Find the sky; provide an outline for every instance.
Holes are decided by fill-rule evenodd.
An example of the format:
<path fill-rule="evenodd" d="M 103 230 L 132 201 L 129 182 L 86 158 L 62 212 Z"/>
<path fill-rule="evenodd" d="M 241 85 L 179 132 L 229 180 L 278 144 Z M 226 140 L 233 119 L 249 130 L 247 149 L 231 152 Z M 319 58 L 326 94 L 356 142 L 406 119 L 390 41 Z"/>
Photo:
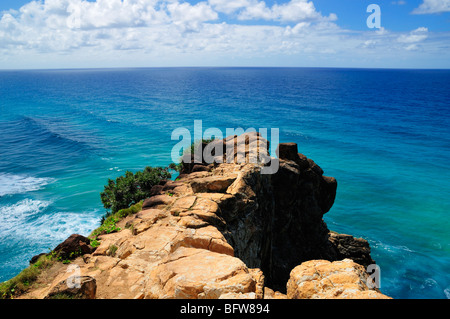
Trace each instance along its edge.
<path fill-rule="evenodd" d="M 450 0 L 224 0 L 186 1 L 182 0 L 0 0 L 0 69 L 98 68 L 117 67 L 228 66 L 313 67 L 404 68 L 450 68 Z"/>

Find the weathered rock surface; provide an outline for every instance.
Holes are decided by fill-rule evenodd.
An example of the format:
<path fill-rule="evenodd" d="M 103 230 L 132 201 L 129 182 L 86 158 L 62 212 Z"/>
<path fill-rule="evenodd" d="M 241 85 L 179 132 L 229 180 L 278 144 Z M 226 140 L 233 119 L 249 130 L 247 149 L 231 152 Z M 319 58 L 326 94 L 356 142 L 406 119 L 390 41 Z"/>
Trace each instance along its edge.
<path fill-rule="evenodd" d="M 90 246 L 90 240 L 82 235 L 73 234 L 63 242 L 56 247 L 52 252 L 62 259 L 73 259 L 79 256 L 86 254 L 90 254 L 94 249 Z"/>
<path fill-rule="evenodd" d="M 65 298 L 88 299 L 95 299 L 96 293 L 96 281 L 94 278 L 87 276 L 78 276 L 75 278 L 70 277 L 60 282 L 51 288 L 50 292 L 46 295 L 44 299 L 58 299 Z"/>
<path fill-rule="evenodd" d="M 353 236 L 344 234 L 339 234 L 334 232 L 330 232 L 329 240 L 333 244 L 337 251 L 336 259 L 339 260 L 347 258 L 350 258 L 357 263 L 367 268 L 370 264 L 375 264 L 375 261 L 371 257 L 370 252 L 370 248 L 369 244 L 366 240 L 359 238 L 354 238 Z"/>
<path fill-rule="evenodd" d="M 324 260 L 334 261 L 349 258 L 366 265 L 373 262 L 370 256 L 370 248 L 365 240 L 330 232 L 321 217 L 333 206 L 337 185 L 335 178 L 323 176 L 322 168 L 299 152 L 295 143 L 280 144 L 278 148 L 279 170 L 274 175 L 260 174 L 268 159 L 249 163 L 241 162 L 242 157 L 260 159 L 268 155 L 268 141 L 253 133 L 243 137 L 231 137 L 211 143 L 216 149 L 211 151 L 211 145 L 201 144 L 202 150 L 207 148 L 222 163 L 208 164 L 194 157 L 184 165 L 179 179 L 159 185 L 152 190 L 154 196 L 146 200 L 141 211 L 120 221 L 118 225 L 122 230 L 118 232 L 99 236 L 100 246 L 75 260 L 70 266 L 78 266 L 80 275 L 96 280 L 95 298 L 190 298 L 257 298 L 315 298 L 332 296 L 373 297 L 372 291 L 364 289 L 356 279 L 363 278 L 364 266 L 351 265 L 352 274 L 345 272 L 346 267 L 328 262 L 328 267 L 337 267 L 342 276 L 335 278 L 333 271 L 324 269 Z M 68 265 L 59 270 L 59 274 L 45 287 L 29 292 L 28 297 L 43 298 L 62 290 L 60 286 L 68 277 Z M 331 290 L 324 286 L 329 275 L 333 284 L 342 284 L 343 290 Z M 234 145 L 245 145 L 239 151 L 226 149 L 226 141 L 232 141 Z M 315 269 L 322 271 L 320 275 L 300 275 Z M 350 293 L 350 284 L 359 288 Z M 217 150 L 223 150 L 222 156 Z"/>
<path fill-rule="evenodd" d="M 292 271 L 287 286 L 287 298 L 292 299 L 391 299 L 375 289 L 369 289 L 367 282 L 369 277 L 364 267 L 349 259 L 343 259 L 345 260 L 332 262 L 324 260 L 319 260 L 307 261 L 296 267 Z"/>

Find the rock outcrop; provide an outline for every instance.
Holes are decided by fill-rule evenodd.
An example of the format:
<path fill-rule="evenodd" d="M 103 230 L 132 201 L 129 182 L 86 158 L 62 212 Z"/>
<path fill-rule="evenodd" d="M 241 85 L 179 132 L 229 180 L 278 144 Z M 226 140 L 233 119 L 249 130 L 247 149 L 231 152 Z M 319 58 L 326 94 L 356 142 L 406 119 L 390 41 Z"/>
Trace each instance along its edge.
<path fill-rule="evenodd" d="M 144 202 L 142 212 L 126 217 L 117 224 L 121 231 L 99 236 L 100 246 L 93 252 L 88 251 L 73 261 L 70 266 L 77 266 L 82 277 L 95 279 L 95 298 L 252 298 L 318 298 L 332 296 L 355 298 L 369 298 L 382 296 L 379 292 L 364 288 L 355 278 L 363 278 L 364 266 L 373 263 L 367 241 L 330 232 L 321 217 L 332 208 L 338 184 L 334 178 L 324 176 L 321 168 L 310 159 L 298 152 L 296 143 L 280 144 L 277 150 L 279 169 L 275 174 L 261 174 L 261 170 L 267 165 L 269 143 L 256 133 L 238 137 L 234 136 L 209 143 L 200 144 L 201 150 L 207 150 L 217 159 L 223 159 L 223 163 L 209 164 L 192 155 L 184 164 L 179 178 L 153 187 L 153 196 Z M 28 297 L 45 298 L 61 291 L 60 285 L 71 276 L 64 269 L 43 288 L 29 292 Z M 363 265 L 353 263 L 351 268 L 330 262 L 348 258 Z M 231 151 L 225 147 L 230 140 L 235 146 L 244 143 L 245 149 Z M 344 286 L 329 290 L 324 281 L 327 276 L 332 276 L 331 283 Z M 344 273 L 338 278 L 332 267 L 336 267 Z M 314 269 L 319 270 L 319 275 L 306 275 Z M 356 290 L 347 285 L 359 286 Z"/>
<path fill-rule="evenodd" d="M 63 298 L 82 299 L 95 299 L 96 295 L 96 281 L 94 278 L 87 276 L 79 276 L 75 278 L 71 277 L 60 282 L 51 289 L 44 298 L 47 299 L 59 299 Z"/>
<path fill-rule="evenodd" d="M 382 294 L 376 289 L 370 289 L 367 283 L 369 277 L 364 267 L 349 259 L 343 259 L 345 260 L 332 262 L 324 260 L 314 260 L 305 262 L 293 269 L 287 284 L 287 298 L 292 299 L 390 299 Z"/>

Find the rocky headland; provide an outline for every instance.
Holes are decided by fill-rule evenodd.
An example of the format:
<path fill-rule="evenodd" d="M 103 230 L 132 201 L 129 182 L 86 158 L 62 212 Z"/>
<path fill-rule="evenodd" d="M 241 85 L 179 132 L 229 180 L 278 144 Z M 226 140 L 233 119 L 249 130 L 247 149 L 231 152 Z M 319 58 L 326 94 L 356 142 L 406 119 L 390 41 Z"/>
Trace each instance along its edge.
<path fill-rule="evenodd" d="M 366 240 L 329 231 L 322 216 L 329 211 L 335 200 L 337 181 L 332 177 L 323 176 L 323 171 L 314 161 L 299 153 L 295 143 L 281 143 L 276 150 L 280 169 L 274 174 L 261 174 L 264 163 L 242 163 L 237 158 L 257 158 L 262 153 L 268 156 L 269 142 L 257 134 L 249 133 L 242 139 L 235 136 L 198 145 L 203 149 L 208 148 L 223 149 L 228 161 L 221 164 L 210 164 L 196 160 L 194 155 L 183 166 L 179 177 L 174 181 L 165 181 L 152 189 L 152 196 L 145 200 L 140 211 L 117 222 L 118 231 L 98 236 L 99 247 L 92 248 L 88 239 L 79 235 L 73 235 L 53 251 L 66 259 L 71 259 L 71 263 L 57 263 L 42 272 L 34 285 L 19 298 L 57 298 L 64 295 L 93 299 L 162 299 L 178 298 L 189 299 L 236 299 L 359 298 L 389 298 L 368 284 L 367 266 L 375 263 L 370 256 L 370 247 Z M 244 143 L 244 151 L 235 148 L 232 154 L 226 154 L 226 142 L 231 140 L 237 145 Z M 72 285 L 77 274 L 78 285 Z"/>

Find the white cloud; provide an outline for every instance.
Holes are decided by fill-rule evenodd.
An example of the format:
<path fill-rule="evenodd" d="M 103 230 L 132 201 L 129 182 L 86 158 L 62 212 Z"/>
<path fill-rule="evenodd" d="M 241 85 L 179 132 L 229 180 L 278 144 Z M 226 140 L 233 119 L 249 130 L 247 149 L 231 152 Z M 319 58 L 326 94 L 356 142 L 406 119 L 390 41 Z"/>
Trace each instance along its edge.
<path fill-rule="evenodd" d="M 322 20 L 320 19 L 336 20 L 337 16 L 331 13 L 329 17 L 323 17 L 316 9 L 312 1 L 306 0 L 291 0 L 283 4 L 275 4 L 271 7 L 268 7 L 265 1 L 253 0 L 210 0 L 208 1 L 215 10 L 227 14 L 232 14 L 234 13 L 239 20 L 269 20 L 285 22 L 296 22 L 312 20 Z"/>
<path fill-rule="evenodd" d="M 289 3 L 281 5 L 273 5 L 272 10 L 273 14 L 276 20 L 287 21 L 299 21 L 320 19 L 321 17 L 320 13 L 317 12 L 313 3 L 313 2 L 305 0 L 291 0 Z"/>
<path fill-rule="evenodd" d="M 410 32 L 400 33 L 382 29 L 368 32 L 346 30 L 336 25 L 336 15 L 324 16 L 316 10 L 312 1 L 302 0 L 288 0 L 283 4 L 268 6 L 264 0 L 218 0 L 200 1 L 194 4 L 178 0 L 98 0 L 94 2 L 79 0 L 47 0 L 30 2 L 19 10 L 0 13 L 0 68 L 55 67 L 165 66 L 190 65 L 322 65 L 326 66 L 341 65 L 348 61 L 392 61 L 403 54 L 428 52 L 433 47 L 444 47 L 449 38 L 447 34 L 433 42 L 429 41 L 430 35 L 427 28 L 419 28 Z M 252 19 L 251 25 L 238 19 Z"/>
<path fill-rule="evenodd" d="M 218 14 L 205 2 L 201 2 L 193 6 L 187 3 L 182 3 L 174 2 L 167 5 L 167 8 L 170 14 L 172 21 L 175 25 L 179 25 L 183 26 L 187 30 L 198 30 L 201 23 L 209 21 L 213 21 L 218 19 Z"/>
<path fill-rule="evenodd" d="M 269 8 L 264 1 L 252 1 L 240 2 L 245 5 L 236 9 L 242 9 L 238 15 L 238 19 L 243 20 L 271 20 L 285 22 L 295 22 L 319 20 L 336 20 L 337 16 L 333 13 L 328 17 L 323 17 L 316 9 L 312 1 L 304 0 L 291 0 L 288 2 L 280 5 L 276 4 Z M 214 0 L 218 2 L 223 0 Z"/>
<path fill-rule="evenodd" d="M 254 2 L 250 5 L 245 7 L 244 10 L 239 13 L 238 18 L 238 19 L 243 20 L 257 20 L 261 19 L 266 20 L 272 20 L 274 19 L 274 15 L 271 9 L 267 7 L 265 2 L 264 1 L 260 1 L 258 2 Z"/>
<path fill-rule="evenodd" d="M 388 31 L 383 27 L 381 27 L 375 31 L 374 32 L 379 35 L 385 35 L 389 33 L 389 31 Z"/>
<path fill-rule="evenodd" d="M 415 51 L 419 49 L 419 48 L 418 44 L 414 43 L 415 44 L 411 44 L 405 47 L 405 50 L 410 51 Z"/>
<path fill-rule="evenodd" d="M 243 8 L 244 8 L 248 7 L 257 2 L 254 0 L 208 0 L 209 4 L 216 10 L 219 12 L 221 12 L 226 14 L 230 14 L 235 12 Z"/>
<path fill-rule="evenodd" d="M 412 13 L 415 14 L 434 14 L 446 12 L 450 12 L 450 0 L 423 0 L 423 2 L 418 8 L 414 9 Z"/>
<path fill-rule="evenodd" d="M 419 27 L 408 34 L 404 34 L 398 37 L 398 42 L 403 43 L 415 43 L 420 42 L 428 38 L 428 29 L 424 27 Z"/>
<path fill-rule="evenodd" d="M 298 22 L 304 20 L 319 23 L 330 19 L 322 17 L 315 9 L 312 3 L 305 0 L 293 0 L 283 5 L 275 5 L 269 8 L 264 1 L 248 0 L 214 0 L 199 2 L 195 4 L 174 0 L 99 0 L 92 2 L 80 0 L 47 0 L 43 1 L 31 1 L 16 12 L 4 13 L 0 18 L 0 42 L 5 54 L 22 51 L 53 52 L 65 53 L 78 49 L 95 47 L 100 50 L 126 50 L 146 48 L 153 51 L 164 48 L 171 45 L 181 47 L 187 32 L 203 32 L 196 36 L 201 39 L 212 25 L 226 22 L 218 21 L 219 16 L 218 12 L 227 12 L 231 14 L 237 10 L 241 19 L 261 19 Z M 196 40 L 190 45 L 184 45 L 185 49 L 201 42 Z M 302 24 L 301 23 L 293 28 L 295 34 Z M 245 31 L 257 30 L 256 26 Z M 238 42 L 233 45 L 244 45 Z"/>

